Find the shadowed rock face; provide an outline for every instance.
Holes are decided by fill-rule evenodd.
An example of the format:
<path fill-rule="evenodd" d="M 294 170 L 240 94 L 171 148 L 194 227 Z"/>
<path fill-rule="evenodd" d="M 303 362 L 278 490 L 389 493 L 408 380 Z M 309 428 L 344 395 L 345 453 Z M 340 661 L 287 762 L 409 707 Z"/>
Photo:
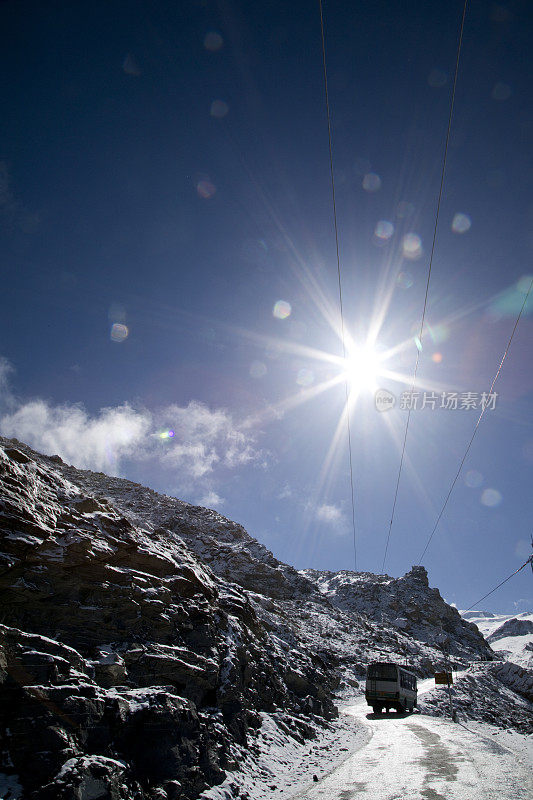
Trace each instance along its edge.
<path fill-rule="evenodd" d="M 0 631 L 0 723 L 7 742 L 4 768 L 18 773 L 29 797 L 149 797 L 158 785 L 169 797 L 190 798 L 223 779 L 225 770 L 235 767 L 236 745 L 244 745 L 251 729 L 258 726 L 258 711 L 285 710 L 302 717 L 302 730 L 308 713 L 330 717 L 336 714 L 331 698 L 335 677 L 327 672 L 325 662 L 298 645 L 286 649 L 259 618 L 245 590 L 213 574 L 177 533 L 176 517 L 172 526 L 142 524 L 142 519 L 128 519 L 108 499 L 91 495 L 76 482 L 76 470 L 70 467 L 68 479 L 57 462 L 10 443 L 0 450 L 1 517 L 0 575 L 3 609 Z M 282 579 L 270 581 L 275 593 L 287 583 L 273 558 L 268 568 Z M 196 514 L 196 523 L 208 542 L 210 523 Z"/>

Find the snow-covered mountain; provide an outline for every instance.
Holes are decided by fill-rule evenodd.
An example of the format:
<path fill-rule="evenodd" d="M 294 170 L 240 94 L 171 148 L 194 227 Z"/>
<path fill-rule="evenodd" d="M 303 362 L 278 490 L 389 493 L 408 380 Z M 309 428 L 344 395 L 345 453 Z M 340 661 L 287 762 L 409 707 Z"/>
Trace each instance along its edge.
<path fill-rule="evenodd" d="M 191 800 L 238 769 L 244 755 L 254 753 L 263 734 L 267 740 L 273 730 L 297 743 L 336 724 L 335 692 L 358 693 L 369 660 L 408 661 L 422 678 L 444 666 L 443 637 L 455 662 L 461 667 L 494 657 L 475 625 L 462 619 L 429 585 L 425 569 L 415 568 L 399 579 L 365 573 L 298 571 L 281 562 L 237 524 L 208 509 L 194 506 L 131 482 L 68 466 L 57 457 L 38 454 L 20 442 L 0 438 L 0 588 L 3 600 L 0 633 L 0 727 L 3 770 L 11 784 L 15 773 L 23 788 L 15 796 L 36 800 L 110 797 L 121 800 L 164 797 Z M 230 796 L 245 796 L 236 783 Z"/>
<path fill-rule="evenodd" d="M 424 644 L 442 654 L 443 643 L 452 658 L 464 664 L 474 660 L 491 658 L 490 650 L 476 626 L 464 620 L 456 609 L 445 603 L 437 589 L 429 587 L 427 572 L 423 566 L 414 566 L 409 573 L 397 579 L 384 575 L 346 571 L 334 572 L 311 570 L 304 570 L 300 573 L 316 584 L 322 594 L 337 608 L 362 614 L 373 621 L 392 627 L 397 633 Z M 432 666 L 435 661 L 435 655 L 431 655 Z"/>
<path fill-rule="evenodd" d="M 524 612 L 517 615 L 500 615 L 489 612 L 481 612 L 471 611 L 462 613 L 463 618 L 475 624 L 490 644 L 493 651 L 502 657 L 523 667 L 533 668 L 533 613 Z"/>

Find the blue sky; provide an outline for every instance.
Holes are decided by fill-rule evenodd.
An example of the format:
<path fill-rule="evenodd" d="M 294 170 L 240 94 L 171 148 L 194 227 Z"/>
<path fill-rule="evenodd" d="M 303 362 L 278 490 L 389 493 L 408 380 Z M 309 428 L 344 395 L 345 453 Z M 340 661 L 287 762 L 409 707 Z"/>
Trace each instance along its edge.
<path fill-rule="evenodd" d="M 278 557 L 299 567 L 350 569 L 354 563 L 344 375 L 349 374 L 358 569 L 381 572 L 407 413 L 399 400 L 410 384 L 424 299 L 462 2 L 324 3 L 347 354 L 362 349 L 379 374 L 363 388 L 361 361 L 343 363 L 322 70 L 319 14 L 316 2 L 185 2 L 5 3 L 1 5 L 3 109 L 0 161 L 0 239 L 4 268 L 0 348 L 0 431 L 80 466 L 118 474 L 194 503 L 205 504 L 240 522 Z M 531 125 L 528 47 L 533 31 L 527 2 L 469 2 L 419 369 L 418 406 L 413 412 L 385 571 L 402 575 L 421 555 L 479 414 L 479 409 L 440 408 L 443 391 L 480 395 L 490 387 L 532 276 Z M 528 302 L 497 385 L 496 407 L 486 412 L 467 462 L 424 560 L 433 586 L 458 607 L 467 607 L 527 559 L 530 552 L 533 448 L 531 351 L 533 302 Z M 486 603 L 501 612 L 532 609 L 533 596 L 530 570 L 524 570 Z M 375 387 L 395 394 L 396 408 L 382 413 L 375 409 Z M 424 391 L 435 393 L 439 401 L 422 409 Z"/>

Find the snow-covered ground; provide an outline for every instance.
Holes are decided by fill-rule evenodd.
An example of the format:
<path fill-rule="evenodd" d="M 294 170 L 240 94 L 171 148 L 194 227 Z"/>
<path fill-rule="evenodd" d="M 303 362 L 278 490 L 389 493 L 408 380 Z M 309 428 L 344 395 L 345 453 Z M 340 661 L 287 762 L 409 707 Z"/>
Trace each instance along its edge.
<path fill-rule="evenodd" d="M 463 618 L 470 622 L 474 623 L 489 642 L 492 649 L 501 656 L 523 667 L 533 667 L 533 613 L 525 612 L 515 615 L 502 615 L 484 611 L 462 612 Z"/>
<path fill-rule="evenodd" d="M 365 795 L 375 800 L 445 800 L 529 800 L 533 794 L 533 734 L 526 735 L 478 721 L 464 721 L 460 714 L 456 724 L 449 719 L 447 705 L 443 704 L 439 717 L 418 713 L 411 715 L 374 715 L 361 694 L 341 706 L 339 719 L 331 723 L 327 730 L 317 728 L 317 737 L 311 741 L 299 742 L 279 728 L 270 715 L 263 715 L 263 723 L 255 754 L 244 760 L 241 773 L 235 773 L 222 784 L 201 795 L 202 800 L 229 800 L 236 797 L 248 797 L 252 800 L 263 800 L 267 797 L 277 800 L 348 800 Z M 429 679 L 418 683 L 419 697 L 430 697 L 435 691 L 434 679 Z M 466 673 L 459 673 L 454 679 L 461 678 Z"/>

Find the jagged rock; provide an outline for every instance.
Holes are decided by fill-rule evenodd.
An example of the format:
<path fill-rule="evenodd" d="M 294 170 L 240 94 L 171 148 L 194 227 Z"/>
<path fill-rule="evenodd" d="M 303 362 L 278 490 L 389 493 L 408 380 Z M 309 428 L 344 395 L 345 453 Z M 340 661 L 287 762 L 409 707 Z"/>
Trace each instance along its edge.
<path fill-rule="evenodd" d="M 38 796 L 44 800 L 95 800 L 99 798 L 107 800 L 133 800 L 139 796 L 139 787 L 130 781 L 127 774 L 127 765 L 113 759 L 100 756 L 79 756 L 70 759 L 64 764 L 53 781 L 43 787 Z"/>
<path fill-rule="evenodd" d="M 505 663 L 495 664 L 492 671 L 498 678 L 504 684 L 528 700 L 533 703 L 533 670 L 524 668 L 511 662 L 503 662 Z"/>
<path fill-rule="evenodd" d="M 245 746 L 250 733 L 261 724 L 257 712 L 284 709 L 293 713 L 302 732 L 306 732 L 305 715 L 328 718 L 335 715 L 332 692 L 338 678 L 328 673 L 327 664 L 293 639 L 291 648 L 281 645 L 279 625 L 267 626 L 244 588 L 214 574 L 185 543 L 173 526 L 165 527 L 153 509 L 155 493 L 150 493 L 151 507 L 142 515 L 125 516 L 131 506 L 121 506 L 94 490 L 115 479 L 83 473 L 20 445 L 0 449 L 1 530 L 3 558 L 0 585 L 6 610 L 0 632 L 0 728 L 11 731 L 6 752 L 7 768 L 16 771 L 27 791 L 49 797 L 114 797 L 155 797 L 168 783 L 175 797 L 194 799 L 205 787 L 221 782 L 225 769 L 238 766 L 229 751 L 235 743 Z M 245 570 L 251 582 L 254 549 L 265 561 L 259 584 L 273 596 L 289 597 L 293 582 L 299 593 L 314 593 L 312 585 L 286 565 L 281 565 L 240 527 L 167 497 L 162 505 L 174 504 L 187 510 L 180 524 L 189 526 L 188 542 L 215 564 L 219 538 L 227 544 L 246 542 Z M 140 507 L 145 490 L 138 488 Z"/>
<path fill-rule="evenodd" d="M 526 697 L 528 689 L 533 683 L 533 671 L 520 669 L 517 665 L 485 662 L 473 665 L 463 674 L 455 677 L 452 691 L 453 705 L 460 719 L 477 719 L 500 727 L 531 734 L 533 727 L 533 704 Z M 448 693 L 446 687 L 441 687 L 421 696 L 418 703 L 419 708 L 425 713 L 437 715 L 448 715 Z"/>
<path fill-rule="evenodd" d="M 476 626 L 463 619 L 457 610 L 444 602 L 438 590 L 429 588 L 427 572 L 423 566 L 414 566 L 405 576 L 395 579 L 389 576 L 361 572 L 343 571 L 337 573 L 314 570 L 302 570 L 303 574 L 315 583 L 325 597 L 339 609 L 360 613 L 377 622 L 391 624 L 399 631 L 442 652 L 442 641 L 446 641 L 450 652 L 457 661 L 463 660 L 465 664 L 479 658 L 492 659 L 493 653 Z"/>

